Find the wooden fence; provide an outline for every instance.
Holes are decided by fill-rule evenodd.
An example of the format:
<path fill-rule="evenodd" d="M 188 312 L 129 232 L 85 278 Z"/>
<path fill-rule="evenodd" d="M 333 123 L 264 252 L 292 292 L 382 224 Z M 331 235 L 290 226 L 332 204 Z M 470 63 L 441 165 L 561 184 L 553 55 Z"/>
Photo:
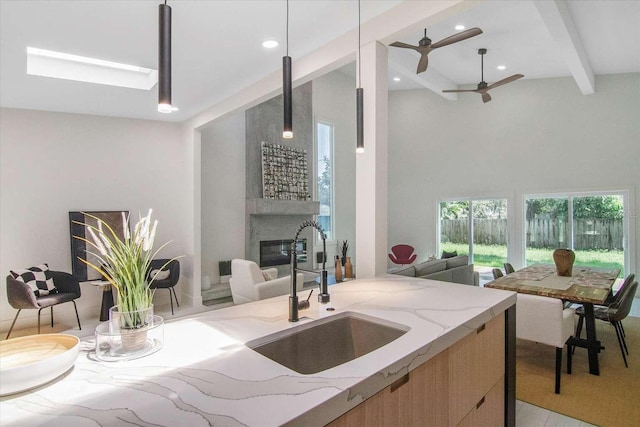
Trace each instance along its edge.
<path fill-rule="evenodd" d="M 622 250 L 623 234 L 623 219 L 575 219 L 574 224 L 574 249 L 578 250 L 587 249 Z M 568 247 L 570 241 L 567 222 L 555 219 L 535 219 L 526 222 L 526 247 L 543 248 L 549 248 Z M 474 219 L 474 240 L 475 244 L 502 245 L 507 245 L 507 219 Z M 468 219 L 442 220 L 441 225 L 442 241 L 461 244 L 468 243 Z"/>

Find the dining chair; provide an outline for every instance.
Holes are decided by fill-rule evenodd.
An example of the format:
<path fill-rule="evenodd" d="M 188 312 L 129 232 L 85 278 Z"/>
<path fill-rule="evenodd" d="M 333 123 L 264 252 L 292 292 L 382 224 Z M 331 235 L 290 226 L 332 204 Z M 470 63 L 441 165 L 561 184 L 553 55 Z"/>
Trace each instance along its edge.
<path fill-rule="evenodd" d="M 571 346 L 567 342 L 573 333 L 574 321 L 574 308 L 563 308 L 562 300 L 554 298 L 518 293 L 516 307 L 516 338 L 531 341 L 553 346 L 556 348 L 555 394 L 560 394 L 560 384 L 563 346 L 568 345 L 567 360 L 567 373 L 571 374 Z"/>
<path fill-rule="evenodd" d="M 492 271 L 494 280 L 504 276 L 502 272 L 499 268 L 493 268 Z"/>
<path fill-rule="evenodd" d="M 40 334 L 40 316 L 43 309 L 49 307 L 51 312 L 51 327 L 53 327 L 53 306 L 64 303 L 69 302 L 73 303 L 79 328 L 81 331 L 81 325 L 75 300 L 81 297 L 81 291 L 79 283 L 77 279 L 69 273 L 49 270 L 47 269 L 47 275 L 52 281 L 55 290 L 45 295 L 37 293 L 30 287 L 28 279 L 24 279 L 27 274 L 18 274 L 13 271 L 6 277 L 7 291 L 7 298 L 10 305 L 14 308 L 18 310 L 15 316 L 5 339 L 9 339 L 19 314 L 24 309 L 38 309 L 37 333 Z"/>
<path fill-rule="evenodd" d="M 510 263 L 504 263 L 503 265 L 505 270 L 505 274 L 509 274 L 515 272 L 514 268 L 513 267 Z"/>
<path fill-rule="evenodd" d="M 173 299 L 175 299 L 177 305 L 179 308 L 179 304 L 174 286 L 178 283 L 180 276 L 180 264 L 178 260 L 160 259 L 153 259 L 150 263 L 147 275 L 148 280 L 152 280 L 150 287 L 152 289 L 168 289 L 169 293 L 172 315 L 174 314 Z"/>
<path fill-rule="evenodd" d="M 637 290 L 638 282 L 634 281 L 633 283 L 627 286 L 616 294 L 616 296 L 622 292 L 621 297 L 607 307 L 601 306 L 594 307 L 594 315 L 597 319 L 611 323 L 614 327 L 617 337 L 625 365 L 628 369 L 628 364 L 626 356 L 629 354 L 624 332 L 622 326 L 622 321 L 628 316 Z M 575 311 L 579 316 L 578 324 L 576 330 L 576 335 L 579 339 L 584 321 L 584 308 L 580 307 Z"/>

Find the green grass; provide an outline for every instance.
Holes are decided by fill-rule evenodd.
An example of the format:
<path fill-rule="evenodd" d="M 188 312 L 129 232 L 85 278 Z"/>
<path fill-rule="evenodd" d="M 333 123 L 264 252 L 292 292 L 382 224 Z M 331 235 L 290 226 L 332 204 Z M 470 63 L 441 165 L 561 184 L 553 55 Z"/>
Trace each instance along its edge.
<path fill-rule="evenodd" d="M 621 277 L 624 277 L 624 256 L 623 251 L 585 250 L 577 250 L 575 265 L 603 268 L 619 268 L 621 271 Z M 506 246 L 492 245 L 474 245 L 474 264 L 480 266 L 502 268 L 507 259 L 507 250 Z M 526 264 L 530 265 L 538 263 L 553 264 L 553 258 L 552 256 L 554 249 L 548 249 L 528 248 L 526 251 Z M 468 245 L 461 244 L 446 243 L 442 245 L 441 249 L 449 252 L 456 251 L 460 255 L 468 255 Z"/>

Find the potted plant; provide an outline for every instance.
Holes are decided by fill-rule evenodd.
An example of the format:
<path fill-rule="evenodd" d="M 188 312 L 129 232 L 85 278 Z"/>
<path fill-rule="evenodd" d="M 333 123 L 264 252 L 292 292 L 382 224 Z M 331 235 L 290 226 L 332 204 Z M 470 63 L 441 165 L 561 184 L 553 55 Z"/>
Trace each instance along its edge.
<path fill-rule="evenodd" d="M 347 240 L 343 240 L 341 244 L 340 243 L 341 261 L 342 265 L 345 266 L 345 264 L 349 248 L 349 244 Z"/>
<path fill-rule="evenodd" d="M 140 217 L 131 234 L 129 227 L 129 218 L 123 211 L 122 216 L 122 223 L 124 238 L 120 238 L 114 229 L 93 215 L 84 212 L 85 216 L 96 220 L 97 225 L 77 222 L 86 228 L 91 239 L 79 236 L 73 237 L 83 241 L 94 250 L 86 251 L 99 261 L 95 264 L 81 257 L 80 260 L 98 272 L 117 290 L 118 302 L 110 311 L 110 321 L 128 335 L 137 330 L 143 330 L 148 322 L 149 316 L 153 316 L 153 308 L 152 299 L 155 291 L 150 287 L 156 277 L 147 278 L 151 261 L 168 243 L 164 244 L 154 251 L 153 247 L 158 221 L 151 222 L 151 208 L 146 217 Z M 137 338 L 132 341 L 123 339 L 123 346 L 144 346 L 146 339 L 146 335 L 137 333 Z"/>

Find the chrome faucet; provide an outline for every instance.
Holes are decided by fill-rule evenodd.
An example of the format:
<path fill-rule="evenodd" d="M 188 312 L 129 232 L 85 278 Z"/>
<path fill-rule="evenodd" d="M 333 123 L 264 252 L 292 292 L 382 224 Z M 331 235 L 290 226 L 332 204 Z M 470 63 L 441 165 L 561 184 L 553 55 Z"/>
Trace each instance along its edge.
<path fill-rule="evenodd" d="M 297 268 L 296 244 L 298 237 L 302 230 L 308 227 L 313 227 L 320 233 L 323 244 L 323 257 L 321 274 L 320 293 L 317 298 L 320 303 L 325 304 L 330 302 L 330 296 L 328 292 L 326 261 L 326 234 L 317 221 L 310 220 L 302 223 L 299 227 L 291 244 L 290 250 L 291 260 L 291 279 L 289 303 L 289 322 L 297 322 L 299 319 L 298 314 L 299 310 L 305 309 L 309 307 L 308 301 L 298 301 L 296 285 L 296 275 L 297 271 L 301 271 L 318 273 L 314 271 Z"/>

